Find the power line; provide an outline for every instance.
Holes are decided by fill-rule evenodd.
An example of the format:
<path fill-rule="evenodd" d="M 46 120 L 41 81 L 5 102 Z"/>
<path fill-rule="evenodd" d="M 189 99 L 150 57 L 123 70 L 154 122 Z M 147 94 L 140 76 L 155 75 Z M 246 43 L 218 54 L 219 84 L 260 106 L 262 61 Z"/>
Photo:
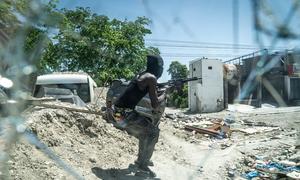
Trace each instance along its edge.
<path fill-rule="evenodd" d="M 234 49 L 253 50 L 258 50 L 263 48 L 257 47 L 244 47 L 234 46 L 236 47 L 230 46 L 218 46 L 214 45 L 210 46 L 206 45 L 185 45 L 175 44 L 157 43 L 146 43 L 146 45 L 150 46 L 174 48 L 186 48 L 203 49 L 231 49 L 229 50 Z M 284 50 L 287 48 L 274 48 L 270 50 Z"/>
<path fill-rule="evenodd" d="M 234 46 L 232 45 L 239 46 L 250 46 L 252 47 L 256 45 L 237 44 L 227 43 L 216 43 L 206 42 L 194 41 L 190 41 L 176 40 L 160 39 L 145 39 L 146 42 L 159 42 L 166 43 L 164 42 L 173 43 L 177 43 L 192 44 L 200 44 L 215 45 L 223 45 Z"/>
<path fill-rule="evenodd" d="M 245 47 L 261 49 L 266 48 L 271 48 L 271 46 L 266 46 L 262 47 L 257 45 L 243 44 L 225 43 L 213 43 L 209 42 L 191 41 L 185 41 L 177 40 L 159 39 L 145 39 L 147 45 L 148 44 L 164 44 L 168 43 L 172 45 L 176 45 L 181 44 L 179 45 L 186 46 L 187 44 L 204 45 L 221 46 L 238 47 Z M 286 47 L 277 47 L 277 49 L 286 49 Z"/>
<path fill-rule="evenodd" d="M 165 59 L 167 57 L 170 58 L 199 58 L 203 57 L 214 58 L 223 58 L 227 60 L 228 62 L 228 59 L 237 59 L 241 57 L 252 55 L 262 51 L 266 49 L 263 49 L 258 51 L 246 54 L 240 54 L 242 53 L 236 54 L 231 54 L 213 53 L 175 53 L 177 52 L 173 53 L 171 52 L 161 53 L 161 57 L 162 55 Z M 270 53 L 272 53 L 271 51 Z"/>
<path fill-rule="evenodd" d="M 241 55 L 227 54 L 206 54 L 208 53 L 204 54 L 190 54 L 186 53 L 188 54 L 182 53 L 161 53 L 162 56 L 167 57 L 188 57 L 186 58 L 193 57 L 204 57 L 202 56 L 209 57 L 235 57 L 239 56 Z"/>

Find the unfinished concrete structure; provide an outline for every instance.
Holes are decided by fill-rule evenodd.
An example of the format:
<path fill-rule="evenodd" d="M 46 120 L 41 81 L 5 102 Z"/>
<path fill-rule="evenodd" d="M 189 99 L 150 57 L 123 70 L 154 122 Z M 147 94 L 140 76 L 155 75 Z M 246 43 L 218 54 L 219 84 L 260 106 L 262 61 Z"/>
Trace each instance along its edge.
<path fill-rule="evenodd" d="M 270 52 L 267 48 L 259 51 L 226 61 L 223 63 L 231 64 L 235 64 L 238 68 L 241 84 L 241 91 L 238 97 L 234 97 L 241 103 L 245 103 L 253 105 L 260 107 L 262 102 L 273 103 L 280 106 L 293 105 L 299 104 L 300 100 L 300 52 L 296 50 L 288 50 L 281 52 Z"/>

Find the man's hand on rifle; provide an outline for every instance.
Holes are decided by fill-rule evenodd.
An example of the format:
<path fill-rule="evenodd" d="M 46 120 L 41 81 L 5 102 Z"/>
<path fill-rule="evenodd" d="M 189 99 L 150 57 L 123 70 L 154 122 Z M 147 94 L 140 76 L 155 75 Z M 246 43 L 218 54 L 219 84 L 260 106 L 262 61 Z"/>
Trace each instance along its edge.
<path fill-rule="evenodd" d="M 167 94 L 168 94 L 174 91 L 174 86 L 165 85 L 167 86 L 163 86 L 165 87 L 163 88 L 158 89 L 158 95 Z"/>
<path fill-rule="evenodd" d="M 175 86 L 167 86 L 165 92 L 166 94 L 170 94 L 171 93 L 175 90 Z"/>

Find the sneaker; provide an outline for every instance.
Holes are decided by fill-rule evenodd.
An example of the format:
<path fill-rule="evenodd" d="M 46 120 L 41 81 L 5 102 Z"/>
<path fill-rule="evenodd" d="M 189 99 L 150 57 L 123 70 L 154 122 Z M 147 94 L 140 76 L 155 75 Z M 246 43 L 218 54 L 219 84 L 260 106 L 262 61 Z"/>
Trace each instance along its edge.
<path fill-rule="evenodd" d="M 136 171 L 135 176 L 150 177 L 156 177 L 156 175 L 149 167 L 145 166 L 140 166 L 139 168 L 138 166 L 137 173 Z"/>

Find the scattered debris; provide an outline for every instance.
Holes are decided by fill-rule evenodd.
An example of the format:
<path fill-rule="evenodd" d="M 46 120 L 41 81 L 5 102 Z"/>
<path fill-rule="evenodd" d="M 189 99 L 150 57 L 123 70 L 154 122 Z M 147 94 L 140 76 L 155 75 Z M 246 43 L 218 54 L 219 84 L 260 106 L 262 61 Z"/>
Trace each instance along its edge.
<path fill-rule="evenodd" d="M 242 132 L 248 134 L 253 134 L 265 132 L 269 132 L 271 131 L 278 130 L 281 128 L 277 127 L 253 127 L 249 128 L 236 128 L 231 130 L 233 131 L 237 131 Z"/>
<path fill-rule="evenodd" d="M 192 126 L 187 125 L 185 126 L 185 130 L 190 131 L 195 131 L 197 133 L 206 134 L 214 136 L 220 138 L 225 138 L 229 137 L 231 133 L 230 128 L 227 124 L 223 123 L 218 123 L 220 124 L 215 124 L 212 126 L 208 128 L 199 128 Z"/>
<path fill-rule="evenodd" d="M 300 180 L 300 172 L 293 171 L 293 172 L 287 174 L 286 176 L 293 179 Z"/>
<path fill-rule="evenodd" d="M 264 122 L 253 122 L 248 120 L 244 120 L 242 121 L 243 125 L 252 126 L 266 126 L 268 125 Z"/>
<path fill-rule="evenodd" d="M 251 167 L 251 170 L 247 172 L 244 176 L 245 178 L 250 179 L 257 177 L 262 177 L 266 178 L 267 177 L 271 177 L 276 179 L 280 177 L 289 177 L 288 174 L 290 174 L 290 176 L 295 176 L 299 175 L 297 174 L 300 170 L 300 166 L 297 165 L 297 163 L 285 160 L 278 162 L 273 161 L 262 158 L 263 157 L 255 156 L 256 160 L 254 161 L 246 162 L 247 166 Z"/>
<path fill-rule="evenodd" d="M 236 122 L 235 119 L 235 117 L 231 114 L 227 115 L 224 119 L 224 122 L 228 124 L 232 124 Z"/>
<path fill-rule="evenodd" d="M 228 176 L 230 177 L 234 177 L 235 176 L 235 172 L 233 171 L 228 171 Z"/>
<path fill-rule="evenodd" d="M 249 172 L 244 176 L 246 179 L 251 179 L 257 177 L 261 176 L 260 175 L 260 173 L 258 171 L 254 170 Z"/>
<path fill-rule="evenodd" d="M 185 128 L 185 130 L 197 132 L 196 133 L 208 134 L 216 137 L 221 137 L 221 135 L 218 131 L 211 129 L 198 128 L 191 126 L 186 125 Z"/>
<path fill-rule="evenodd" d="M 177 117 L 172 113 L 165 113 L 165 117 L 173 120 Z"/>
<path fill-rule="evenodd" d="M 89 161 L 93 163 L 96 163 L 97 161 L 95 157 L 91 157 L 90 159 L 89 157 Z"/>

